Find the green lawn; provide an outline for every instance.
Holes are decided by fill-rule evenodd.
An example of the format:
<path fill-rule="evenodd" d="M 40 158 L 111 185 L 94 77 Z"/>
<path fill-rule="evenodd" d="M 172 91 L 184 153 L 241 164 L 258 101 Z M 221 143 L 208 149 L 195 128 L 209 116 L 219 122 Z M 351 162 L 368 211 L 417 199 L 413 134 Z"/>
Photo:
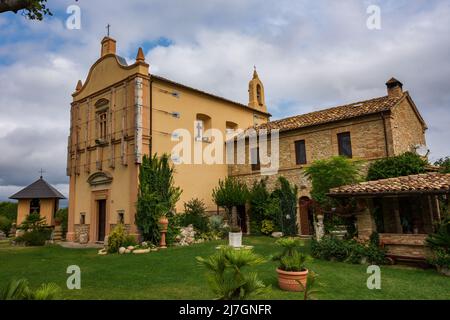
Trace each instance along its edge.
<path fill-rule="evenodd" d="M 57 246 L 37 248 L 16 248 L 0 246 L 0 286 L 2 287 L 12 278 L 27 278 L 33 287 L 45 282 L 54 282 L 63 288 L 64 297 L 68 299 L 210 299 L 214 297 L 206 285 L 204 270 L 196 264 L 195 256 L 207 256 L 215 252 L 215 246 L 223 242 L 217 241 L 185 247 L 174 247 L 161 251 L 144 255 L 117 255 L 99 256 L 96 249 L 67 249 Z M 425 270 L 396 266 L 382 266 L 382 290 L 369 290 L 366 286 L 366 266 L 316 260 L 310 263 L 310 268 L 319 274 L 322 287 L 318 299 L 450 299 L 450 279 L 437 274 L 434 270 Z M 273 285 L 271 292 L 263 298 L 272 299 L 300 299 L 300 294 L 285 292 L 278 289 L 274 262 L 270 261 L 257 267 L 260 276 L 265 283 Z M 244 237 L 244 244 L 255 245 L 254 251 L 267 257 L 277 251 L 274 240 L 266 237 Z M 78 265 L 81 269 L 81 290 L 66 290 L 66 268 L 70 265 Z"/>

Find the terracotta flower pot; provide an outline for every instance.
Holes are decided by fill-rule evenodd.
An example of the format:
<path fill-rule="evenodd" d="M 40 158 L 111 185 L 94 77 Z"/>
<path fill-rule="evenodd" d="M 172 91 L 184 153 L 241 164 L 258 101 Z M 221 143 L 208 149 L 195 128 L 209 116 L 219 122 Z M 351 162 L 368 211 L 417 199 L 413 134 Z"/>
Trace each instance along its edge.
<path fill-rule="evenodd" d="M 169 224 L 168 218 L 164 216 L 163 216 L 161 217 L 160 217 L 158 221 L 160 225 L 161 232 L 167 232 L 168 226 L 168 222 Z"/>
<path fill-rule="evenodd" d="M 307 270 L 299 272 L 284 271 L 277 268 L 278 278 L 278 282 L 280 289 L 287 291 L 298 292 L 304 291 L 304 287 L 306 287 L 308 273 L 309 271 Z M 300 281 L 302 285 L 301 285 L 296 281 Z"/>

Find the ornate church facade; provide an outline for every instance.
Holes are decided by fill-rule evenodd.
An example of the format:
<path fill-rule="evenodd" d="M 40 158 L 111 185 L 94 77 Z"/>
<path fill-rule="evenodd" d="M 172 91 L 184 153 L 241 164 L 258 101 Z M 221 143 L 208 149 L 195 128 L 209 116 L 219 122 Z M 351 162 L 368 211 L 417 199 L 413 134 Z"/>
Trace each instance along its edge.
<path fill-rule="evenodd" d="M 129 65 L 124 59 L 116 54 L 116 40 L 106 36 L 101 42 L 101 56 L 91 67 L 85 82 L 78 81 L 71 106 L 70 134 L 68 141 L 67 174 L 70 178 L 69 203 L 68 241 L 78 241 L 80 233 L 89 234 L 89 242 L 101 241 L 117 223 L 124 223 L 133 235 L 139 234 L 134 222 L 138 192 L 139 169 L 144 155 L 169 153 L 178 142 L 173 137 L 173 131 L 181 128 L 188 130 L 195 139 L 193 147 L 204 149 L 211 145 L 211 138 L 203 134 L 198 138 L 198 124 L 205 133 L 211 128 L 218 130 L 225 136 L 228 130 L 243 129 L 265 123 L 270 117 L 265 102 L 263 85 L 255 71 L 249 85 L 249 104 L 245 105 L 187 86 L 151 73 L 141 47 L 134 63 Z M 194 198 L 203 199 L 211 212 L 217 209 L 211 198 L 212 189 L 229 174 L 226 163 L 202 165 L 181 163 L 175 167 L 175 184 L 184 190 L 176 210 L 181 209 L 184 202 Z"/>

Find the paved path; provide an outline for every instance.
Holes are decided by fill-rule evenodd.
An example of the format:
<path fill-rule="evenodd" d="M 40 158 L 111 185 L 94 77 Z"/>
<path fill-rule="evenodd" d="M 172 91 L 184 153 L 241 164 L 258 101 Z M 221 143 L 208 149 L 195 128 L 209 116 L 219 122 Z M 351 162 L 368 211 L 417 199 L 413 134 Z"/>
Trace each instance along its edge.
<path fill-rule="evenodd" d="M 74 242 L 60 242 L 59 245 L 65 248 L 82 249 L 91 248 L 95 248 L 100 249 L 98 248 L 102 248 L 105 246 L 102 244 L 95 244 L 91 243 L 87 244 L 82 244 Z"/>

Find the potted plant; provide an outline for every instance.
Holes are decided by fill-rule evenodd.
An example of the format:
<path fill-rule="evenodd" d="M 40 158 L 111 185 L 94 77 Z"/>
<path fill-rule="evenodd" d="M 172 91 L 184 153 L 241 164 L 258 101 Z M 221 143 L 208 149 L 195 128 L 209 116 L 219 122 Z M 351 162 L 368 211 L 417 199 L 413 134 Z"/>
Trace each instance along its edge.
<path fill-rule="evenodd" d="M 166 214 L 165 213 L 161 215 L 158 221 L 160 228 L 161 235 L 160 244 L 160 248 L 167 248 L 166 239 L 166 234 L 168 230 L 168 227 L 169 221 Z"/>
<path fill-rule="evenodd" d="M 236 248 L 238 248 L 242 247 L 242 232 L 240 228 L 235 226 L 230 228 L 229 237 L 229 246 Z"/>
<path fill-rule="evenodd" d="M 309 258 L 307 255 L 299 251 L 299 249 L 302 245 L 298 239 L 292 238 L 281 238 L 276 243 L 283 248 L 281 253 L 273 258 L 275 260 L 279 262 L 279 266 L 276 270 L 278 275 L 278 282 L 280 289 L 287 291 L 293 291 L 298 292 L 303 291 L 306 286 L 309 271 L 306 267 L 306 263 Z"/>
<path fill-rule="evenodd" d="M 228 223 L 230 228 L 229 233 L 229 245 L 233 247 L 242 247 L 242 234 L 241 229 L 237 222 L 238 218 L 236 210 L 236 206 L 241 205 L 245 205 L 248 199 L 248 190 L 245 184 L 233 178 L 228 178 L 219 181 L 219 186 L 214 189 L 212 196 L 216 204 L 221 207 L 224 208 L 227 215 Z"/>

